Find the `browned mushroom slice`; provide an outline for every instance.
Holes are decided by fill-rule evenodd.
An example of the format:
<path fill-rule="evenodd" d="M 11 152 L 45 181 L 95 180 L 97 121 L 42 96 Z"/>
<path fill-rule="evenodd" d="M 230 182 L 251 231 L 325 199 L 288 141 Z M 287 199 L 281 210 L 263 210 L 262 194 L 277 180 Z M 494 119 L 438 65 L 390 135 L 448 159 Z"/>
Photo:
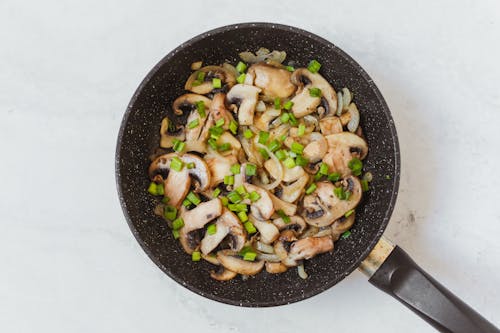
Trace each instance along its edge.
<path fill-rule="evenodd" d="M 174 140 L 184 141 L 185 137 L 184 126 L 181 125 L 173 126 L 169 118 L 165 117 L 161 122 L 160 135 L 160 147 L 165 148 L 171 148 L 174 144 Z M 173 131 L 170 130 L 171 127 L 175 127 Z"/>
<path fill-rule="evenodd" d="M 254 202 L 252 202 L 250 209 L 255 218 L 261 220 L 267 220 L 271 217 L 274 212 L 274 208 L 273 201 L 271 200 L 269 192 L 257 186 L 247 183 L 243 183 L 248 193 L 255 191 L 260 195 L 260 198 Z"/>
<path fill-rule="evenodd" d="M 334 247 L 334 243 L 331 237 L 327 236 L 322 237 L 309 237 L 298 240 L 292 243 L 287 258 L 282 262 L 288 266 L 294 266 L 298 265 L 301 260 L 305 259 L 309 259 L 319 254 L 327 252 L 333 251 Z"/>
<path fill-rule="evenodd" d="M 262 89 L 249 85 L 241 84 L 237 84 L 231 88 L 227 95 L 227 99 L 229 103 L 238 105 L 238 119 L 239 125 L 252 125 L 253 123 L 255 109 L 258 99 L 258 95 Z"/>
<path fill-rule="evenodd" d="M 253 125 L 258 129 L 262 131 L 268 131 L 270 128 L 271 122 L 281 115 L 281 111 L 274 108 L 274 106 L 269 106 L 265 111 L 260 113 L 254 117 L 254 121 Z"/>
<path fill-rule="evenodd" d="M 214 122 L 216 122 L 221 119 L 224 119 L 224 123 L 222 127 L 226 130 L 229 130 L 229 125 L 234 119 L 230 111 L 226 108 L 225 103 L 226 95 L 223 93 L 217 93 L 213 98 L 210 108 L 209 112 L 211 117 L 212 117 Z"/>
<path fill-rule="evenodd" d="M 241 258 L 237 253 L 231 250 L 223 250 L 217 252 L 217 257 L 222 266 L 234 272 L 245 275 L 256 275 L 262 270 L 264 265 L 264 261 L 246 261 Z"/>
<path fill-rule="evenodd" d="M 173 206 L 178 208 L 181 204 L 188 192 L 190 187 L 191 181 L 187 168 L 184 168 L 180 171 L 170 170 L 170 171 L 167 177 L 164 181 L 164 192 L 166 196 L 170 199 L 168 203 Z"/>
<path fill-rule="evenodd" d="M 297 235 L 299 235 L 303 232 L 307 225 L 302 217 L 295 215 L 297 216 L 290 216 L 290 222 L 286 223 L 281 217 L 273 220 L 273 222 L 280 231 L 286 230 L 290 230 L 294 231 Z"/>
<path fill-rule="evenodd" d="M 309 180 L 309 176 L 305 173 L 303 176 L 288 185 L 282 185 L 282 189 L 280 199 L 287 202 L 291 203 L 295 201 L 303 194 L 304 190 L 305 187 Z"/>
<path fill-rule="evenodd" d="M 288 70 L 269 65 L 262 63 L 251 65 L 246 74 L 250 77 L 253 77 L 253 84 L 261 89 L 264 96 L 272 99 L 277 97 L 280 98 L 286 98 L 290 96 L 295 92 L 296 88 L 291 82 L 291 74 Z"/>
<path fill-rule="evenodd" d="M 341 121 L 338 117 L 334 116 L 329 116 L 324 118 L 319 121 L 320 130 L 323 135 L 327 135 L 339 133 L 343 132 L 343 125 Z"/>
<path fill-rule="evenodd" d="M 291 216 L 295 215 L 297 210 L 297 205 L 290 203 L 284 201 L 279 198 L 273 194 L 269 192 L 268 191 L 269 196 L 271 199 L 273 203 L 274 207 L 276 211 L 281 210 L 286 214 L 286 215 Z"/>
<path fill-rule="evenodd" d="M 218 66 L 205 66 L 194 72 L 190 76 L 187 81 L 185 85 L 185 89 L 193 92 L 199 94 L 208 94 L 214 89 L 212 80 L 216 78 L 220 79 L 228 88 L 232 87 L 236 81 L 236 79 L 232 73 L 225 68 Z M 203 78 L 203 82 L 198 80 L 200 73 L 204 73 Z"/>
<path fill-rule="evenodd" d="M 214 279 L 220 281 L 228 281 L 232 279 L 237 276 L 237 273 L 229 270 L 223 267 L 221 267 L 216 271 L 212 270 L 211 272 L 210 270 L 210 276 Z"/>
<path fill-rule="evenodd" d="M 274 263 L 276 262 L 266 262 L 265 265 L 266 271 L 271 274 L 276 274 L 285 272 L 288 269 L 286 265 L 285 265 L 280 262 Z"/>
<path fill-rule="evenodd" d="M 342 174 L 342 176 L 347 176 L 352 173 L 347 164 L 355 157 L 361 159 L 361 160 L 365 158 L 368 152 L 368 146 L 365 140 L 355 134 L 348 132 L 343 132 L 341 133 L 327 135 L 326 139 L 328 143 L 328 151 L 323 160 L 329 167 L 330 172 L 336 171 Z"/>
<path fill-rule="evenodd" d="M 211 182 L 211 175 L 207 163 L 203 159 L 196 155 L 187 153 L 187 154 L 182 155 L 181 159 L 186 165 L 191 164 L 195 166 L 192 168 L 185 168 L 193 179 L 193 181 L 195 184 L 195 192 L 202 192 L 206 190 L 210 186 Z"/>
<path fill-rule="evenodd" d="M 294 231 L 290 230 L 283 230 L 280 234 L 278 238 L 274 243 L 274 251 L 281 261 L 285 261 L 287 259 L 291 244 L 295 241 L 297 240 L 297 238 Z"/>
<path fill-rule="evenodd" d="M 272 223 L 268 221 L 262 221 L 257 219 L 252 215 L 250 214 L 249 218 L 252 223 L 257 229 L 259 231 L 261 243 L 262 242 L 266 244 L 271 244 L 279 235 L 279 231 L 277 227 Z"/>
<path fill-rule="evenodd" d="M 334 240 L 338 240 L 338 239 L 342 233 L 343 235 L 343 233 L 351 228 L 355 221 L 355 212 L 354 212 L 347 217 L 343 216 L 338 219 L 332 224 L 331 228 L 332 232 L 332 236 Z"/>
<path fill-rule="evenodd" d="M 316 132 L 314 132 L 310 134 L 309 133 L 308 138 L 310 141 L 305 147 L 303 151 L 303 156 L 308 159 L 310 163 L 315 163 L 321 160 L 327 152 L 328 148 L 328 143 L 324 136 Z"/>
<path fill-rule="evenodd" d="M 189 93 L 180 96 L 175 100 L 172 107 L 175 114 L 180 115 L 184 114 L 184 112 L 189 112 L 196 111 L 196 102 L 203 102 L 207 110 L 211 107 L 211 100 L 203 95 Z"/>
<path fill-rule="evenodd" d="M 230 155 L 226 156 L 218 155 L 206 155 L 205 157 L 211 176 L 211 187 L 214 187 L 223 182 L 225 176 L 231 174 L 230 169 L 232 165 L 237 164 L 237 160 L 235 156 Z"/>
<path fill-rule="evenodd" d="M 224 208 L 222 214 L 215 223 L 216 228 L 216 232 L 210 236 L 207 232 L 201 242 L 201 252 L 204 254 L 208 254 L 213 250 L 229 235 L 230 239 L 229 243 L 232 250 L 236 251 L 240 251 L 243 247 L 246 239 L 243 227 L 236 215 L 230 211 Z"/>
<path fill-rule="evenodd" d="M 348 200 L 340 200 L 334 193 L 334 185 L 329 182 L 318 182 L 316 190 L 312 193 L 304 197 L 302 205 L 303 205 L 303 217 L 308 224 L 319 227 L 330 225 L 336 220 L 343 216 L 349 211 L 357 206 L 361 198 L 362 194 L 361 184 L 356 177 L 350 176 L 342 181 L 345 187 L 345 191 L 349 191 L 351 194 Z"/>

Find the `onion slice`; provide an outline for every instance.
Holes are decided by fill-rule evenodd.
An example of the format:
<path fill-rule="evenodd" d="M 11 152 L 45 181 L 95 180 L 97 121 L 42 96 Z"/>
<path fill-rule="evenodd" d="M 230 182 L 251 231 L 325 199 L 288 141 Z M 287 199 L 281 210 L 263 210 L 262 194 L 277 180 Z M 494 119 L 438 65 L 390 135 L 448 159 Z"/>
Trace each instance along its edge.
<path fill-rule="evenodd" d="M 275 155 L 275 154 L 268 149 L 268 147 L 259 143 L 256 143 L 256 147 L 266 150 L 271 159 L 275 162 L 277 167 L 277 171 L 276 174 L 280 176 L 271 183 L 269 184 L 259 184 L 257 185 L 261 187 L 264 189 L 268 190 L 272 190 L 278 186 L 279 186 L 282 180 L 283 176 L 283 169 L 281 164 L 279 160 Z"/>

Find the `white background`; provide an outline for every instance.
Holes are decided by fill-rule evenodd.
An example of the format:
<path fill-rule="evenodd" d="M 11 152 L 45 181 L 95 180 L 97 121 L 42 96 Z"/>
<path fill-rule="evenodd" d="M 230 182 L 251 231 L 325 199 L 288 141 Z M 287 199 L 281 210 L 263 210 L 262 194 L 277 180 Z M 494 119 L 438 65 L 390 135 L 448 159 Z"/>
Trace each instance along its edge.
<path fill-rule="evenodd" d="M 123 112 L 137 85 L 156 62 L 180 43 L 208 29 L 227 24 L 248 21 L 271 21 L 298 26 L 329 39 L 356 59 L 374 79 L 390 106 L 399 132 L 403 168 L 399 198 L 387 235 L 408 251 L 428 271 L 494 323 L 500 326 L 500 244 L 500 195 L 500 65 L 500 7 L 498 1 L 394 1 L 138 1 L 0 1 L 0 332 L 182 332 L 202 329 L 206 332 L 303 332 L 311 329 L 341 332 L 434 332 L 431 328 L 399 303 L 372 287 L 358 271 L 333 288 L 313 298 L 293 305 L 263 309 L 248 309 L 219 304 L 196 295 L 174 283 L 151 262 L 136 243 L 122 215 L 115 188 L 114 169 L 115 142 Z"/>

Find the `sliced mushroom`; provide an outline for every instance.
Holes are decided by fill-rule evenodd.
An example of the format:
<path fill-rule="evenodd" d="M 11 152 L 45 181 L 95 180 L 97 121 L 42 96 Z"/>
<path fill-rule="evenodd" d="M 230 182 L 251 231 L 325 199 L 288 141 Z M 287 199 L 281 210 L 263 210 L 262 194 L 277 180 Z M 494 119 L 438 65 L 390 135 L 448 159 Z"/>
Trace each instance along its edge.
<path fill-rule="evenodd" d="M 208 116 L 202 117 L 199 114 L 197 110 L 193 110 L 190 114 L 187 119 L 187 124 L 188 124 L 194 121 L 198 121 L 199 125 L 193 128 L 186 128 L 186 146 L 185 151 L 193 151 L 201 153 L 206 153 L 207 149 L 206 141 L 209 136 L 209 129 L 213 124 L 213 118 Z"/>
<path fill-rule="evenodd" d="M 172 107 L 175 114 L 177 115 L 181 115 L 185 112 L 191 112 L 196 110 L 196 102 L 204 102 L 206 109 L 210 108 L 211 104 L 211 100 L 203 95 L 189 93 L 180 96 L 175 100 Z"/>
<path fill-rule="evenodd" d="M 303 155 L 308 159 L 310 163 L 315 163 L 321 160 L 326 153 L 328 149 L 328 145 L 327 141 L 324 136 L 316 132 L 313 132 L 308 136 L 310 141 L 305 147 L 303 151 Z"/>
<path fill-rule="evenodd" d="M 239 125 L 252 125 L 253 123 L 254 113 L 258 98 L 258 95 L 261 91 L 261 89 L 250 85 L 241 84 L 237 84 L 231 88 L 227 95 L 227 99 L 229 103 L 238 105 L 238 119 Z"/>
<path fill-rule="evenodd" d="M 229 89 L 233 86 L 236 81 L 236 79 L 232 73 L 225 68 L 218 66 L 205 66 L 191 74 L 187 81 L 185 85 L 185 89 L 193 92 L 199 94 L 206 94 L 210 93 L 214 89 L 212 81 L 213 78 L 219 78 Z M 205 77 L 203 82 L 198 82 L 197 80 L 199 72 L 205 72 Z"/>
<path fill-rule="evenodd" d="M 223 152 L 220 152 L 221 155 L 225 156 L 229 155 L 236 156 L 241 148 L 241 143 L 230 133 L 226 131 L 221 135 L 217 141 L 218 146 L 219 145 L 227 143 L 232 147 L 228 150 Z"/>
<path fill-rule="evenodd" d="M 231 166 L 237 163 L 236 157 L 232 155 L 224 156 L 218 154 L 214 154 L 208 155 L 205 156 L 205 160 L 208 166 L 211 176 L 211 187 L 214 187 L 223 182 L 225 176 L 231 174 L 230 170 Z"/>
<path fill-rule="evenodd" d="M 251 192 L 255 191 L 261 196 L 257 201 L 253 202 L 250 208 L 253 215 L 256 219 L 263 220 L 267 220 L 271 217 L 274 212 L 274 208 L 273 201 L 271 200 L 269 192 L 259 187 L 249 183 L 244 183 L 247 192 Z"/>
<path fill-rule="evenodd" d="M 280 98 L 286 98 L 290 96 L 295 92 L 296 88 L 290 80 L 291 78 L 291 74 L 288 70 L 262 63 L 251 65 L 246 74 L 253 79 L 253 84 L 261 89 L 264 96 L 272 99 L 277 97 Z"/>
<path fill-rule="evenodd" d="M 343 235 L 343 233 L 351 228 L 355 221 L 355 212 L 354 212 L 347 217 L 343 216 L 338 219 L 332 224 L 331 228 L 332 232 L 332 236 L 334 240 L 338 240 L 338 239 L 342 233 Z"/>
<path fill-rule="evenodd" d="M 298 240 L 292 243 L 287 258 L 283 261 L 285 265 L 290 266 L 294 266 L 298 265 L 301 260 L 305 259 L 309 259 L 319 254 L 327 252 L 333 251 L 334 247 L 334 243 L 331 237 L 327 236 L 322 237 L 309 237 Z"/>
<path fill-rule="evenodd" d="M 278 240 L 274 243 L 274 250 L 276 255 L 283 261 L 286 261 L 292 243 L 297 240 L 297 238 L 292 230 L 285 230 L 280 233 Z"/>
<path fill-rule="evenodd" d="M 205 160 L 196 155 L 187 153 L 182 155 L 181 159 L 186 165 L 191 163 L 195 166 L 193 168 L 189 168 L 185 167 L 191 177 L 192 177 L 195 184 L 194 192 L 202 192 L 206 190 L 210 186 L 211 182 L 211 175 L 207 164 Z"/>
<path fill-rule="evenodd" d="M 180 125 L 174 126 L 176 131 L 170 131 L 170 127 L 172 127 L 172 123 L 168 117 L 166 117 L 161 121 L 160 136 L 160 147 L 165 148 L 171 148 L 174 144 L 174 140 L 184 141 L 185 137 L 184 126 Z"/>
<path fill-rule="evenodd" d="M 329 116 L 324 118 L 319 121 L 320 130 L 323 135 L 328 135 L 337 133 L 341 133 L 343 130 L 343 125 L 339 117 L 333 116 Z"/>
<path fill-rule="evenodd" d="M 291 222 L 287 223 L 281 217 L 273 220 L 273 222 L 280 231 L 287 230 L 291 230 L 293 231 L 297 234 L 295 235 L 299 235 L 303 232 L 307 225 L 302 217 L 295 215 L 297 216 L 290 216 L 290 221 Z"/>
<path fill-rule="evenodd" d="M 217 260 L 217 256 L 214 254 L 203 254 L 202 252 L 201 256 L 204 260 L 214 265 L 220 265 L 219 261 Z"/>
<path fill-rule="evenodd" d="M 365 158 L 368 152 L 368 146 L 365 140 L 355 134 L 348 132 L 341 132 L 343 133 L 332 134 L 325 137 L 328 143 L 328 151 L 323 160 L 324 163 L 328 164 L 330 172 L 335 171 L 340 172 L 343 176 L 347 176 L 351 174 L 351 171 L 347 164 L 355 157 L 361 159 L 361 160 Z"/>
<path fill-rule="evenodd" d="M 276 274 L 285 272 L 288 269 L 286 265 L 285 265 L 280 262 L 276 263 L 277 262 L 266 262 L 265 264 L 265 268 L 268 273 L 272 274 Z"/>
<path fill-rule="evenodd" d="M 224 208 L 221 216 L 215 221 L 216 230 L 215 234 L 210 235 L 207 232 L 201 242 L 201 252 L 204 254 L 208 254 L 213 250 L 228 236 L 230 237 L 229 242 L 231 250 L 240 251 L 243 247 L 246 239 L 243 227 L 236 215 L 230 211 Z"/>
<path fill-rule="evenodd" d="M 229 130 L 229 125 L 234 119 L 230 111 L 226 108 L 225 103 L 226 95 L 223 93 L 218 93 L 214 95 L 210 108 L 209 113 L 212 118 L 214 123 L 221 119 L 224 119 L 224 125 L 222 126 L 225 130 Z"/>
<path fill-rule="evenodd" d="M 216 271 L 212 270 L 211 272 L 210 270 L 210 276 L 214 279 L 220 281 L 228 281 L 232 279 L 237 276 L 237 273 L 227 269 L 223 267 L 222 267 Z"/>
<path fill-rule="evenodd" d="M 276 211 L 281 210 L 288 216 L 292 216 L 296 214 L 297 209 L 297 205 L 290 203 L 284 201 L 279 198 L 273 194 L 269 192 L 268 191 L 269 196 L 271 199 L 274 207 Z"/>
<path fill-rule="evenodd" d="M 329 225 L 341 217 L 345 215 L 345 213 L 356 207 L 361 199 L 362 193 L 361 185 L 357 177 L 350 176 L 342 181 L 345 186 L 345 191 L 349 191 L 351 194 L 348 200 L 340 200 L 334 193 L 334 185 L 329 182 L 317 182 L 317 189 L 312 193 L 304 197 L 303 202 L 303 217 L 307 223 L 314 226 L 321 227 Z"/>
<path fill-rule="evenodd" d="M 295 201 L 302 195 L 304 188 L 308 182 L 309 181 L 309 177 L 308 175 L 304 173 L 304 175 L 300 177 L 300 178 L 288 185 L 282 185 L 281 187 L 282 189 L 280 199 L 287 202 L 291 203 Z"/>
<path fill-rule="evenodd" d="M 259 232 L 260 236 L 260 241 L 266 244 L 269 244 L 273 242 L 279 235 L 279 231 L 277 227 L 272 223 L 268 221 L 262 221 L 253 217 L 251 214 L 249 217 L 252 224 L 256 227 Z"/>
<path fill-rule="evenodd" d="M 304 175 L 305 173 L 302 167 L 298 166 L 291 168 L 286 168 L 282 166 L 281 171 L 282 169 L 283 173 L 282 177 L 279 173 L 280 169 L 277 167 L 277 163 L 274 159 L 269 159 L 264 163 L 264 167 L 274 179 L 282 179 L 283 182 L 291 182 L 296 180 Z"/>
<path fill-rule="evenodd" d="M 298 93 L 292 100 L 294 103 L 292 110 L 296 117 L 301 117 L 314 112 L 320 103 L 320 98 L 316 97 L 311 97 L 309 93 L 309 88 L 320 88 L 322 96 L 321 100 L 325 101 L 324 105 L 327 109 L 325 114 L 335 114 L 337 107 L 337 96 L 335 91 L 331 85 L 318 73 L 311 73 L 307 68 L 300 68 L 295 70 L 291 78 L 291 81 L 298 86 Z"/>
<path fill-rule="evenodd" d="M 271 122 L 281 115 L 281 111 L 277 110 L 273 107 L 267 107 L 266 111 L 261 113 L 254 117 L 254 123 L 253 125 L 258 129 L 262 131 L 269 131 Z"/>
<path fill-rule="evenodd" d="M 237 253 L 231 250 L 223 250 L 217 252 L 217 257 L 222 266 L 229 270 L 240 274 L 247 275 L 253 275 L 258 274 L 262 270 L 264 265 L 264 261 L 246 261 L 241 258 Z"/>

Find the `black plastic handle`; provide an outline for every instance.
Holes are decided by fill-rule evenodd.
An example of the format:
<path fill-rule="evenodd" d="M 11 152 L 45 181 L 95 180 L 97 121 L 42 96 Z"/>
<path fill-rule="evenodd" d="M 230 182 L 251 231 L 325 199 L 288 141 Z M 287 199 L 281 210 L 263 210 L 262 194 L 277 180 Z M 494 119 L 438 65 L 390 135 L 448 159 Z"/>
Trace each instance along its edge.
<path fill-rule="evenodd" d="M 441 332 L 456 333 L 496 333 L 500 332 L 497 328 L 434 279 L 416 264 L 404 250 L 396 246 L 384 262 L 368 281 L 372 284 L 398 300 Z"/>

